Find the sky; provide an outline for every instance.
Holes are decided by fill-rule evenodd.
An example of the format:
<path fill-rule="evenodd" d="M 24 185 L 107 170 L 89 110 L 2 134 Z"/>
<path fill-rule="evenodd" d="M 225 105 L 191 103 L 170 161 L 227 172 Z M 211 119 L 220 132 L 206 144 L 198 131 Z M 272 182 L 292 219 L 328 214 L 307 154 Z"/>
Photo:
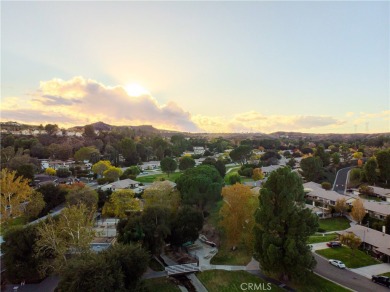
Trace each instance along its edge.
<path fill-rule="evenodd" d="M 296 131 L 312 133 L 390 133 L 390 2 L 327 1 L 187 2 L 132 2 L 128 1 L 108 2 L 93 1 L 27 2 L 1 2 L 1 120 L 35 124 L 55 123 L 65 128 L 101 121 L 115 125 L 152 125 L 157 128 L 194 132 L 255 132 Z"/>

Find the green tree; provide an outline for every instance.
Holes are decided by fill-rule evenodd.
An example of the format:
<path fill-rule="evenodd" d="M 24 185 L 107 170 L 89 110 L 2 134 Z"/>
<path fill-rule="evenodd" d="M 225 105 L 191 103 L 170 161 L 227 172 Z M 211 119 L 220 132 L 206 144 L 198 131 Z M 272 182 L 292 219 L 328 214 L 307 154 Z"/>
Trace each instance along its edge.
<path fill-rule="evenodd" d="M 64 270 L 58 288 L 62 291 L 76 292 L 81 291 L 136 291 L 141 277 L 146 270 L 150 259 L 149 254 L 143 249 L 136 245 L 127 245 L 117 244 L 100 253 L 77 256 L 72 259 Z"/>
<path fill-rule="evenodd" d="M 241 176 L 236 172 L 232 172 L 228 173 L 225 177 L 225 179 L 224 179 L 227 184 L 233 185 L 237 183 L 241 183 Z"/>
<path fill-rule="evenodd" d="M 334 165 L 338 165 L 340 162 L 340 155 L 337 151 L 336 153 L 331 154 L 331 160 Z"/>
<path fill-rule="evenodd" d="M 59 130 L 58 125 L 56 124 L 46 124 L 44 128 L 49 135 L 52 135 Z"/>
<path fill-rule="evenodd" d="M 35 173 L 34 169 L 34 165 L 30 163 L 31 164 L 25 164 L 18 167 L 16 171 L 17 171 L 17 175 L 20 176 L 24 177 L 24 178 L 29 180 L 33 182 L 34 181 Z"/>
<path fill-rule="evenodd" d="M 84 136 L 88 138 L 94 138 L 96 137 L 95 130 L 93 125 L 88 125 L 84 126 Z"/>
<path fill-rule="evenodd" d="M 247 159 L 251 156 L 252 152 L 252 147 L 247 145 L 241 145 L 236 148 L 232 150 L 229 154 L 231 158 L 233 161 L 241 163 L 242 165 L 247 163 Z"/>
<path fill-rule="evenodd" d="M 221 161 L 220 160 L 216 160 L 213 158 L 208 157 L 201 163 L 204 165 L 211 165 L 215 167 L 218 171 L 223 179 L 223 177 L 225 177 L 226 172 L 226 168 L 225 164 Z"/>
<path fill-rule="evenodd" d="M 193 208 L 188 206 L 184 206 L 184 207 L 180 209 L 174 221 L 173 221 L 171 230 L 170 241 L 173 245 L 180 246 L 185 243 L 190 241 L 193 242 L 199 237 L 199 233 L 203 226 L 203 216 L 201 212 Z"/>
<path fill-rule="evenodd" d="M 256 225 L 254 229 L 255 235 L 255 247 L 254 245 L 255 256 L 264 271 L 278 274 L 285 279 L 303 280 L 310 269 L 314 267 L 315 261 L 307 244 L 307 240 L 309 236 L 315 233 L 318 228 L 318 219 L 309 209 L 305 208 L 304 194 L 302 182 L 298 175 L 289 168 L 280 168 L 270 174 L 261 191 L 259 198 L 259 207 L 255 213 Z"/>
<path fill-rule="evenodd" d="M 71 172 L 68 168 L 62 167 L 57 169 L 56 174 L 59 178 L 66 178 L 70 176 L 71 176 Z"/>
<path fill-rule="evenodd" d="M 368 159 L 363 168 L 364 175 L 369 184 L 375 185 L 378 179 L 377 173 L 376 171 L 378 167 L 377 161 L 376 161 L 375 157 L 371 157 L 373 158 Z"/>
<path fill-rule="evenodd" d="M 177 164 L 175 160 L 173 158 L 169 157 L 166 157 L 162 159 L 160 163 L 162 171 L 167 173 L 169 178 L 169 174 L 173 172 L 177 169 Z"/>
<path fill-rule="evenodd" d="M 177 188 L 180 192 L 182 196 L 184 202 L 191 205 L 195 204 L 202 211 L 207 202 L 217 201 L 220 197 L 222 186 L 222 179 L 219 174 L 215 167 L 208 165 L 200 165 L 199 167 L 193 168 L 188 169 L 176 180 Z"/>
<path fill-rule="evenodd" d="M 318 146 L 315 151 L 314 156 L 315 157 L 319 157 L 321 159 L 323 166 L 328 166 L 330 163 L 330 157 L 329 153 L 325 152 L 325 150 L 323 146 Z"/>
<path fill-rule="evenodd" d="M 168 206 L 173 212 L 178 209 L 181 201 L 180 193 L 172 187 L 171 182 L 167 181 L 155 181 L 145 190 L 142 196 L 144 203 L 145 208 L 153 206 Z"/>
<path fill-rule="evenodd" d="M 53 184 L 45 184 L 38 188 L 37 191 L 41 193 L 43 196 L 45 203 L 45 207 L 42 211 L 39 216 L 43 216 L 47 214 L 50 210 L 59 205 L 65 202 L 65 196 L 67 193 L 65 190 L 60 187 Z"/>
<path fill-rule="evenodd" d="M 362 172 L 360 168 L 354 168 L 350 171 L 349 176 L 349 182 L 351 185 L 355 185 L 359 184 L 360 180 L 361 180 Z"/>
<path fill-rule="evenodd" d="M 292 168 L 294 168 L 296 163 L 296 159 L 295 161 L 294 157 L 291 157 L 287 163 L 287 165 L 291 167 Z"/>
<path fill-rule="evenodd" d="M 195 166 L 195 161 L 192 157 L 186 156 L 179 158 L 179 169 L 182 171 L 187 170 L 185 169 L 191 168 Z"/>
<path fill-rule="evenodd" d="M 133 140 L 129 138 L 125 138 L 120 141 L 120 150 L 128 166 L 129 165 L 134 165 L 138 163 L 139 161 L 139 159 L 138 154 L 136 150 L 136 146 Z"/>
<path fill-rule="evenodd" d="M 85 204 L 88 208 L 92 210 L 97 208 L 98 199 L 98 195 L 96 191 L 91 188 L 87 186 L 84 186 L 80 188 L 75 188 L 69 191 L 69 192 L 66 196 L 66 201 L 68 205 L 72 205 Z"/>
<path fill-rule="evenodd" d="M 131 166 L 125 170 L 122 176 L 126 178 L 130 178 L 128 177 L 131 176 L 135 177 L 141 173 L 141 171 L 138 166 Z"/>
<path fill-rule="evenodd" d="M 376 158 L 379 170 L 380 176 L 381 179 L 385 181 L 386 184 L 388 184 L 388 180 L 390 179 L 390 149 L 386 150 L 379 151 L 376 155 Z"/>
<path fill-rule="evenodd" d="M 82 161 L 87 160 L 91 161 L 93 157 L 99 156 L 100 154 L 100 153 L 97 148 L 93 146 L 89 146 L 87 147 L 83 147 L 76 151 L 74 155 L 74 159 L 77 161 Z"/>
<path fill-rule="evenodd" d="M 37 218 L 38 216 L 45 207 L 46 203 L 45 202 L 42 194 L 34 190 L 29 198 L 27 206 L 26 204 L 24 213 L 27 218 L 31 221 L 33 219 Z"/>
<path fill-rule="evenodd" d="M 308 157 L 306 158 L 301 160 L 300 166 L 302 170 L 301 174 L 305 177 L 307 181 L 317 181 L 322 175 L 323 171 L 323 167 L 322 160 L 318 157 Z"/>
<path fill-rule="evenodd" d="M 1 245 L 2 254 L 2 260 L 5 266 L 5 272 L 8 280 L 14 283 L 16 283 L 24 280 L 31 281 L 42 279 L 37 271 L 40 264 L 41 264 L 42 258 L 36 257 L 33 248 L 38 237 L 37 229 L 35 225 L 25 227 L 17 226 L 8 230 L 4 236 L 4 241 Z"/>

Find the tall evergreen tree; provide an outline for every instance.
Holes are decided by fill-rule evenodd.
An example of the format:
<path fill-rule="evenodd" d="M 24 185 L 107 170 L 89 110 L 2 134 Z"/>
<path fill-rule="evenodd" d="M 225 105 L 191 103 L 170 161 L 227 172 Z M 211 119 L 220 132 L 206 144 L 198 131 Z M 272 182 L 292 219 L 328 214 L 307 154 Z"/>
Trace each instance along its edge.
<path fill-rule="evenodd" d="M 256 225 L 254 229 L 255 235 L 255 258 L 259 261 L 262 268 L 265 272 L 277 273 L 284 279 L 304 280 L 306 273 L 315 266 L 315 261 L 307 244 L 308 237 L 316 231 L 318 227 L 318 219 L 309 209 L 305 208 L 303 187 L 302 182 L 298 175 L 289 168 L 285 167 L 272 172 L 261 190 L 261 194 L 259 197 L 259 208 L 255 214 Z"/>
<path fill-rule="evenodd" d="M 378 167 L 378 165 L 375 158 L 373 157 L 366 162 L 363 169 L 366 180 L 371 184 L 375 184 L 378 178 L 376 171 L 376 170 Z"/>
<path fill-rule="evenodd" d="M 390 149 L 386 149 L 388 150 L 383 150 L 378 152 L 376 155 L 378 166 L 380 173 L 380 178 L 384 180 L 386 184 L 387 184 L 390 179 Z"/>

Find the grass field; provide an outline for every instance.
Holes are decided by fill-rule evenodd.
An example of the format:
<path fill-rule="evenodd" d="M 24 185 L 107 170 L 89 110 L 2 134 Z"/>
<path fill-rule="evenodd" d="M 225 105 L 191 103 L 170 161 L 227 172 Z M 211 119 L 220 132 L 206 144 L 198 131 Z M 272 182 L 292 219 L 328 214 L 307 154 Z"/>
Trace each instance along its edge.
<path fill-rule="evenodd" d="M 390 272 L 381 274 L 383 276 L 385 276 L 390 277 Z"/>
<path fill-rule="evenodd" d="M 168 178 L 168 175 L 164 173 L 162 174 L 154 174 L 142 176 L 137 177 L 136 180 L 137 181 L 144 183 L 153 183 L 154 181 L 163 179 L 168 180 L 175 182 L 175 181 L 181 174 L 181 172 L 174 172 L 176 173 L 171 173 Z"/>
<path fill-rule="evenodd" d="M 143 285 L 146 289 L 141 291 L 144 291 L 153 292 L 157 291 L 162 292 L 171 292 L 180 291 L 180 290 L 177 285 L 175 285 L 172 281 L 167 278 L 158 278 L 154 279 L 142 280 Z"/>
<path fill-rule="evenodd" d="M 247 284 L 252 282 L 252 284 L 256 283 L 257 285 L 262 284 L 260 287 L 265 289 L 257 289 L 257 291 L 284 291 L 284 290 L 270 283 L 271 290 L 267 289 L 269 288 L 268 283 L 264 280 L 257 277 L 245 271 L 236 271 L 214 270 L 209 270 L 197 274 L 198 279 L 200 280 L 209 292 L 229 292 L 249 290 Z"/>
<path fill-rule="evenodd" d="M 303 292 L 310 292 L 314 291 L 319 292 L 336 292 L 351 291 L 340 286 L 321 277 L 313 273 L 314 274 L 309 274 L 307 281 L 303 284 L 291 284 L 292 287 L 296 289 L 296 291 Z"/>
<path fill-rule="evenodd" d="M 347 218 L 343 217 L 334 217 L 336 218 L 319 219 L 319 228 L 324 230 L 328 232 L 331 231 L 337 231 L 344 230 L 350 227 L 349 221 Z"/>
<path fill-rule="evenodd" d="M 349 268 L 357 268 L 377 264 L 382 263 L 368 255 L 364 252 L 360 250 L 353 250 L 347 247 L 343 247 L 337 248 L 329 248 L 321 250 L 315 252 L 329 259 L 336 259 L 341 261 Z"/>
<path fill-rule="evenodd" d="M 335 234 L 327 234 L 325 235 L 317 234 L 310 236 L 307 243 L 310 244 L 318 243 L 323 242 L 327 242 L 335 240 L 337 237 L 338 236 L 334 233 Z"/>
<path fill-rule="evenodd" d="M 359 197 L 366 200 L 373 200 L 379 202 L 383 201 L 379 198 L 374 196 L 368 196 L 363 194 L 359 194 Z"/>

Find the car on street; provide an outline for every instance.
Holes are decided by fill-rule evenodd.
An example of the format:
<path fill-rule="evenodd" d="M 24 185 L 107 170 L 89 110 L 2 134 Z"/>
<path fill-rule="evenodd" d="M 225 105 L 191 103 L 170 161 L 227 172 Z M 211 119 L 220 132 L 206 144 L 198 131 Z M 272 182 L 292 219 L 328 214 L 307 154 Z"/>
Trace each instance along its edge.
<path fill-rule="evenodd" d="M 333 259 L 330 259 L 329 262 L 331 264 L 341 269 L 342 269 L 346 268 L 345 264 L 341 261 Z"/>
<path fill-rule="evenodd" d="M 389 288 L 390 288 L 390 278 L 385 276 L 375 275 L 372 276 L 372 281 L 376 283 L 381 284 Z"/>
<path fill-rule="evenodd" d="M 327 246 L 332 248 L 335 247 L 341 247 L 342 245 L 340 242 L 332 241 L 330 242 L 329 242 L 326 244 Z"/>

